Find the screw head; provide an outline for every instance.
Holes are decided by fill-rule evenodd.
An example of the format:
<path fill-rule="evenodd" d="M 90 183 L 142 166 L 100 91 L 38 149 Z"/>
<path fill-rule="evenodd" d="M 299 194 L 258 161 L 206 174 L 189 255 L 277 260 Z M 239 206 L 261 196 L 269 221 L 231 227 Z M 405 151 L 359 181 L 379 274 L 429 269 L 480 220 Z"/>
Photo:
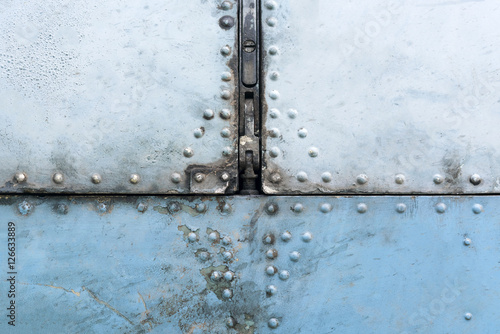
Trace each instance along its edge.
<path fill-rule="evenodd" d="M 274 119 L 278 118 L 280 114 L 279 110 L 275 108 L 272 108 L 269 113 L 269 116 Z"/>
<path fill-rule="evenodd" d="M 279 129 L 275 128 L 273 128 L 269 130 L 269 136 L 272 138 L 276 138 L 280 136 L 280 132 Z"/>
<path fill-rule="evenodd" d="M 27 175 L 23 172 L 20 172 L 16 173 L 14 177 L 16 181 L 16 182 L 21 183 L 26 181 L 27 179 Z"/>
<path fill-rule="evenodd" d="M 230 180 L 230 174 L 226 172 L 223 172 L 220 178 L 221 178 L 222 181 L 226 182 Z"/>
<path fill-rule="evenodd" d="M 248 53 L 250 53 L 254 52 L 256 48 L 256 44 L 255 41 L 251 40 L 245 40 L 243 43 L 243 50 Z"/>
<path fill-rule="evenodd" d="M 470 183 L 471 183 L 475 186 L 479 185 L 482 181 L 481 177 L 478 174 L 474 174 L 470 176 Z"/>
<path fill-rule="evenodd" d="M 279 72 L 275 71 L 274 71 L 270 73 L 270 79 L 275 81 L 278 80 L 280 75 Z"/>
<path fill-rule="evenodd" d="M 130 183 L 135 184 L 139 183 L 140 179 L 140 176 L 137 174 L 131 174 L 130 177 Z"/>
<path fill-rule="evenodd" d="M 230 156 L 232 153 L 233 152 L 231 147 L 225 147 L 222 152 L 222 155 L 225 156 Z"/>
<path fill-rule="evenodd" d="M 91 179 L 92 183 L 96 184 L 100 184 L 102 182 L 102 178 L 99 173 L 94 173 L 91 177 Z"/>
<path fill-rule="evenodd" d="M 223 1 L 221 5 L 221 9 L 226 10 L 228 10 L 232 8 L 233 6 L 233 4 L 229 1 Z"/>
<path fill-rule="evenodd" d="M 274 329 L 278 327 L 279 326 L 279 322 L 278 319 L 274 318 L 272 318 L 268 321 L 268 325 L 269 327 Z"/>
<path fill-rule="evenodd" d="M 395 181 L 396 183 L 401 185 L 402 184 L 405 182 L 405 176 L 402 174 L 397 174 L 395 178 Z"/>
<path fill-rule="evenodd" d="M 291 261 L 297 262 L 298 261 L 299 261 L 301 254 L 297 251 L 292 251 L 289 256 Z"/>
<path fill-rule="evenodd" d="M 298 115 L 298 111 L 295 109 L 289 109 L 287 113 L 288 117 L 291 119 L 295 119 Z"/>
<path fill-rule="evenodd" d="M 178 173 L 173 173 L 170 178 L 172 182 L 178 184 L 176 183 L 180 183 L 181 179 L 181 175 Z"/>
<path fill-rule="evenodd" d="M 193 178 L 194 178 L 194 180 L 198 183 L 200 183 L 204 181 L 205 177 L 206 176 L 202 173 L 196 173 Z"/>
<path fill-rule="evenodd" d="M 64 182 L 64 178 L 63 174 L 59 173 L 55 173 L 52 178 L 53 182 L 57 184 L 60 184 Z"/>
<path fill-rule="evenodd" d="M 230 213 L 232 209 L 231 205 L 228 203 L 224 203 L 221 209 L 221 213 L 226 214 Z"/>
<path fill-rule="evenodd" d="M 278 157 L 280 153 L 280 149 L 277 147 L 272 147 L 269 151 L 269 156 L 273 158 L 274 158 Z"/>
<path fill-rule="evenodd" d="M 365 174 L 361 174 L 357 176 L 357 180 L 356 178 L 358 184 L 362 185 L 367 183 L 368 182 L 368 178 Z"/>
<path fill-rule="evenodd" d="M 275 1 L 271 0 L 265 2 L 265 5 L 267 9 L 272 10 L 276 9 L 277 5 Z"/>

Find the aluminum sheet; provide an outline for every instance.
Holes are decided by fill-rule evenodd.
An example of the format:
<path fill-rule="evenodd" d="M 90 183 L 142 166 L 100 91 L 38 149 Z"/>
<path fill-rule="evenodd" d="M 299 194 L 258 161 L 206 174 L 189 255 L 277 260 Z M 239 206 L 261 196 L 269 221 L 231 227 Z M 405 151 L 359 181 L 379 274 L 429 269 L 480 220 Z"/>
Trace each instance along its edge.
<path fill-rule="evenodd" d="M 3 278 L 0 282 L 2 315 L 0 333 L 319 333 L 494 333 L 500 325 L 500 271 L 498 267 L 500 198 L 486 196 L 478 197 L 206 197 L 175 198 L 145 197 L 48 197 L 10 196 L 0 198 L 0 243 Z M 14 226 L 15 252 L 8 255 L 8 222 Z M 15 327 L 7 325 L 10 301 L 15 300 Z M 219 271 L 220 280 L 211 281 L 213 271 Z M 8 257 L 16 258 L 13 267 L 8 268 Z M 15 289 L 15 298 L 8 297 L 8 291 Z"/>
<path fill-rule="evenodd" d="M 237 118 L 234 107 L 235 85 L 234 61 L 237 30 L 237 9 L 233 1 L 127 1 L 119 0 L 105 1 L 29 0 L 20 2 L 4 1 L 0 3 L 0 165 L 0 192 L 103 193 L 222 193 L 235 190 L 237 147 Z M 191 171 L 195 167 L 206 170 L 207 180 L 224 171 L 229 173 L 232 181 L 216 185 L 211 181 L 205 186 L 190 187 Z M 99 173 L 100 183 L 95 185 L 90 178 Z M 131 183 L 132 174 L 138 174 L 139 183 Z"/>
<path fill-rule="evenodd" d="M 354 1 L 322 0 L 315 1 L 282 0 L 263 2 L 263 38 L 265 95 L 264 114 L 263 189 L 268 194 L 314 193 L 414 193 L 443 194 L 500 192 L 499 114 L 500 102 L 500 22 L 500 4 L 497 0 L 471 1 L 429 0 L 423 1 L 399 0 L 395 1 L 375 0 Z"/>

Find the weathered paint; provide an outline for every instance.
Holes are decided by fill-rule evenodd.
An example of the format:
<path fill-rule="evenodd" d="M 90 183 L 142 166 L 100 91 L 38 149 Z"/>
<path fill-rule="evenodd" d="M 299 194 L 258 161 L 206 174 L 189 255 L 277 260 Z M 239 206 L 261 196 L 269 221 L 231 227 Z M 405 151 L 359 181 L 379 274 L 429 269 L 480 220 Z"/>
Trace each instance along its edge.
<path fill-rule="evenodd" d="M 237 114 L 234 107 L 237 56 L 236 29 L 220 29 L 219 18 L 225 16 L 237 17 L 236 7 L 221 8 L 218 0 L 196 1 L 103 1 L 30 0 L 21 2 L 4 1 L 0 5 L 0 140 L 0 192 L 105 193 L 190 193 L 190 171 L 193 167 L 230 172 L 234 180 L 237 175 Z M 197 185 L 196 193 L 221 193 L 234 191 L 236 183 L 225 182 L 216 187 Z M 16 172 L 25 173 L 27 177 L 22 183 L 13 179 Z M 90 182 L 94 172 L 101 176 L 100 182 Z M 212 117 L 204 118 L 205 110 L 211 110 Z M 225 118 L 219 116 L 224 109 Z M 226 128 L 224 138 L 220 133 Z"/>
<path fill-rule="evenodd" d="M 497 0 L 474 1 L 431 0 L 427 1 L 387 0 L 354 1 L 322 0 L 315 1 L 283 0 L 262 8 L 265 99 L 263 114 L 263 188 L 267 194 L 318 193 L 500 193 L 500 154 L 497 145 L 500 140 L 498 125 L 500 121 L 500 52 L 497 46 L 500 39 L 500 4 Z M 473 174 L 478 174 L 482 181 L 476 186 L 469 180 Z M 367 175 L 367 182 L 357 182 L 358 175 Z"/>
<path fill-rule="evenodd" d="M 487 196 L 463 197 L 194 197 L 187 198 L 135 197 L 46 197 L 11 196 L 0 199 L 0 249 L 4 279 L 0 280 L 2 317 L 0 332 L 7 333 L 295 333 L 494 333 L 500 325 L 500 297 L 497 289 L 500 284 L 500 271 L 498 266 L 500 198 Z M 6 281 L 7 221 L 16 224 L 16 330 L 6 325 L 6 293 L 10 285 Z M 230 269 L 234 274 L 234 280 L 211 281 L 209 274 L 216 270 L 222 274 Z M 233 329 L 226 327 L 226 319 L 231 316 L 237 321 Z M 278 328 L 270 329 L 267 322 L 277 318 Z M 233 257 L 227 261 L 221 256 L 223 251 L 230 251 Z M 228 300 L 224 298 L 224 289 L 231 289 L 233 296 Z M 211 253 L 208 259 L 200 258 L 201 251 Z M 204 213 L 197 214 L 201 205 L 205 205 Z M 189 240 L 189 233 L 196 233 L 196 239 Z M 467 312 L 473 317 L 466 321 Z"/>

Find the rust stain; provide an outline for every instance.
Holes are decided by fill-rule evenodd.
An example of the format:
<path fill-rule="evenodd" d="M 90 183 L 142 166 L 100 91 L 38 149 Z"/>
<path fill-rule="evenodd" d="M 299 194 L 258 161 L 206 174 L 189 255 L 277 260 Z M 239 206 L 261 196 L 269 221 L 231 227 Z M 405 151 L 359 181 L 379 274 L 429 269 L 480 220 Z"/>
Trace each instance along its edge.
<path fill-rule="evenodd" d="M 32 284 L 28 283 L 20 283 L 18 284 L 27 285 L 35 285 L 47 287 L 57 289 L 59 289 L 69 293 L 72 293 L 79 297 L 80 297 L 81 293 L 82 292 L 78 292 L 72 289 L 68 289 L 58 286 L 51 285 L 47 284 L 42 284 L 36 283 Z"/>
<path fill-rule="evenodd" d="M 197 324 L 199 323 L 194 323 L 190 328 L 186 334 L 191 334 L 193 333 L 195 329 L 205 329 L 206 325 L 207 327 L 206 323 Z"/>
<path fill-rule="evenodd" d="M 89 289 L 85 287 L 82 287 L 82 291 L 87 291 L 92 298 L 100 304 L 105 306 L 112 311 L 124 319 L 132 325 L 134 325 L 132 321 L 130 320 L 116 309 L 112 306 L 106 302 L 98 298 L 94 292 L 93 292 Z"/>

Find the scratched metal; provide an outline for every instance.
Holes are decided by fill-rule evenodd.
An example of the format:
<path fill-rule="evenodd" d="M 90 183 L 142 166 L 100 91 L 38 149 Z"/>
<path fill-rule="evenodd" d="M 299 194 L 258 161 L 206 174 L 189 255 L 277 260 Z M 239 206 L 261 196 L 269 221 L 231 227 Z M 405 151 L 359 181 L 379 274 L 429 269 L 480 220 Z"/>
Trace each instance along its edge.
<path fill-rule="evenodd" d="M 263 176 L 264 191 L 269 194 L 318 193 L 500 193 L 500 152 L 497 146 L 500 136 L 497 126 L 500 120 L 500 52 L 497 46 L 500 38 L 500 4 L 497 0 L 470 1 L 430 0 L 426 1 L 394 0 L 357 1 L 321 0 L 315 1 L 277 0 L 263 2 L 263 42 L 265 82 Z M 476 187 L 468 180 L 474 174 L 478 174 L 483 181 Z M 364 173 L 369 181 L 362 185 L 357 182 L 357 177 Z M 437 173 L 444 182 L 436 184 L 433 180 Z M 280 182 L 271 182 L 279 178 L 272 173 L 280 173 Z"/>
<path fill-rule="evenodd" d="M 224 15 L 236 18 L 237 9 L 230 0 L 224 7 L 219 0 L 195 1 L 104 1 L 30 0 L 21 2 L 5 1 L 0 2 L 0 127 L 0 192 L 42 191 L 46 192 L 117 193 L 185 193 L 190 191 L 187 170 L 192 164 L 204 168 L 226 170 L 236 177 L 236 149 L 237 131 L 233 97 L 235 93 L 234 64 L 236 28 L 221 28 L 219 21 Z M 197 192 L 223 192 L 234 187 L 224 183 L 215 189 L 211 187 Z M 14 179 L 15 172 L 26 173 L 27 180 L 18 184 Z M 100 173 L 103 181 L 95 186 L 90 180 L 93 173 Z M 52 175 L 61 172 L 65 181 L 61 184 L 53 183 Z M 139 174 L 141 182 L 132 185 L 128 179 L 133 172 Z M 179 183 L 173 183 L 170 176 L 177 172 L 182 178 Z M 203 117 L 206 109 L 212 110 L 215 116 L 208 120 Z M 224 120 L 218 114 L 225 108 L 231 116 Z M 192 157 L 185 157 L 183 153 L 188 147 L 193 151 Z M 229 52 L 226 56 L 220 52 L 224 46 Z M 226 90 L 227 100 L 220 96 Z"/>
<path fill-rule="evenodd" d="M 222 197 L 163 198 L 155 197 L 40 197 L 14 196 L 1 198 L 0 211 L 3 222 L 0 237 L 2 275 L 6 277 L 7 221 L 16 223 L 16 328 L 9 327 L 4 314 L 0 323 L 0 332 L 8 333 L 301 333 L 494 333 L 500 325 L 500 271 L 498 266 L 500 202 L 496 197 Z M 227 269 L 235 273 L 235 281 L 212 283 L 208 277 L 217 266 L 223 275 Z M 6 312 L 8 284 L 3 278 L 0 282 L 2 315 Z M 226 319 L 230 315 L 236 320 L 235 329 L 226 328 Z M 221 295 L 226 288 L 232 291 L 233 297 L 225 301 Z M 269 328 L 268 321 L 274 318 L 280 323 L 276 329 Z M 265 273 L 270 265 L 278 271 L 273 277 Z M 275 286 L 275 295 L 266 295 L 269 284 Z M 227 250 L 233 258 L 225 262 L 221 255 Z M 283 232 L 290 232 L 290 241 L 282 241 Z M 285 269 L 290 274 L 287 280 L 279 279 Z M 202 251 L 211 254 L 206 262 L 201 259 Z M 268 259 L 266 253 L 273 248 L 275 259 Z M 263 241 L 267 236 L 272 242 L 266 245 Z M 473 317 L 469 320 L 464 319 L 467 312 Z"/>

